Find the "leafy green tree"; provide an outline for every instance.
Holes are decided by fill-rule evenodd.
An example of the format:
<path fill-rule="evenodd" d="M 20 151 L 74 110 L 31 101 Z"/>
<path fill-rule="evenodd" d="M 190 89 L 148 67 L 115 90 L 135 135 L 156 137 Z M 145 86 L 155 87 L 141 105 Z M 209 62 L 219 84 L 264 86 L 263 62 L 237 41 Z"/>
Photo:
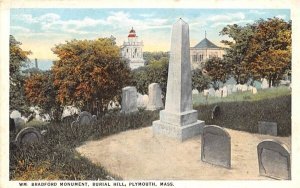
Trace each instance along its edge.
<path fill-rule="evenodd" d="M 83 110 L 87 110 L 93 113 L 104 112 L 107 110 L 107 105 L 110 100 L 120 100 L 121 89 L 129 84 L 131 79 L 131 74 L 130 69 L 127 63 L 121 59 L 119 52 L 120 51 L 113 40 L 108 38 L 100 38 L 95 40 L 76 40 L 68 41 L 64 44 L 58 44 L 51 50 L 58 56 L 59 60 L 55 61 L 52 68 L 54 76 L 54 86 L 58 88 L 57 99 L 62 105 L 75 105 Z"/>
<path fill-rule="evenodd" d="M 196 69 L 192 71 L 192 88 L 198 90 L 199 92 L 203 91 L 203 90 L 208 88 L 210 83 L 211 83 L 211 81 L 209 77 L 210 76 L 208 76 L 204 74 L 203 73 L 201 69 Z"/>
<path fill-rule="evenodd" d="M 9 60 L 9 77 L 10 81 L 9 102 L 9 109 L 12 110 L 17 110 L 21 112 L 22 113 L 27 113 L 29 109 L 25 102 L 24 91 L 24 80 L 25 76 L 21 74 L 21 68 L 24 67 L 28 66 L 29 61 L 28 57 L 31 53 L 30 51 L 26 51 L 22 50 L 21 45 L 22 43 L 18 41 L 13 37 L 15 36 L 10 35 L 9 46 L 10 59 Z"/>
<path fill-rule="evenodd" d="M 222 40 L 221 42 L 229 47 L 225 49 L 226 51 L 223 61 L 227 64 L 228 72 L 236 81 L 239 84 L 244 84 L 252 77 L 257 75 L 250 75 L 250 72 L 248 71 L 247 60 L 247 51 L 250 46 L 250 39 L 252 38 L 254 31 L 253 31 L 255 27 L 252 25 L 240 26 L 236 24 L 232 24 L 234 25 L 229 25 L 223 28 L 223 30 L 219 33 L 224 36 L 226 35 L 232 39 L 233 40 Z"/>
<path fill-rule="evenodd" d="M 162 95 L 165 96 L 166 94 L 167 83 L 168 73 L 168 58 L 164 57 L 163 57 L 158 60 L 153 60 L 155 61 L 150 62 L 150 64 L 145 66 L 146 67 L 141 67 L 133 71 L 133 85 L 137 87 L 138 92 L 142 93 L 143 94 L 147 94 L 148 92 L 148 88 L 149 84 L 154 83 L 158 83 L 160 86 L 162 90 Z"/>
<path fill-rule="evenodd" d="M 225 61 L 218 57 L 212 57 L 205 62 L 203 68 L 205 72 L 207 72 L 211 80 L 211 82 L 214 88 L 217 89 L 219 88 L 220 83 L 224 83 L 229 77 L 229 63 L 228 65 Z"/>
<path fill-rule="evenodd" d="M 54 79 L 53 75 L 51 71 L 45 71 L 47 72 L 42 72 L 35 74 L 32 75 L 26 79 L 25 84 L 25 94 L 26 98 L 29 102 L 31 104 L 40 108 L 42 114 L 48 113 L 51 119 L 51 120 L 58 121 L 61 119 L 61 114 L 62 116 L 63 109 L 60 103 L 56 98 L 57 94 L 57 89 L 54 85 Z"/>
<path fill-rule="evenodd" d="M 270 18 L 266 20 L 261 19 L 255 23 L 255 31 L 250 40 L 250 44 L 246 54 L 247 62 L 248 60 L 247 69 L 253 74 L 260 78 L 267 78 L 269 81 L 269 88 L 271 85 L 271 83 L 275 86 L 291 68 L 291 22 L 287 22 L 282 19 L 276 18 Z"/>
<path fill-rule="evenodd" d="M 162 58 L 167 58 L 168 60 L 169 56 L 168 52 L 144 52 L 143 55 L 144 61 L 145 59 L 145 64 L 147 65 L 154 61 L 158 61 Z"/>

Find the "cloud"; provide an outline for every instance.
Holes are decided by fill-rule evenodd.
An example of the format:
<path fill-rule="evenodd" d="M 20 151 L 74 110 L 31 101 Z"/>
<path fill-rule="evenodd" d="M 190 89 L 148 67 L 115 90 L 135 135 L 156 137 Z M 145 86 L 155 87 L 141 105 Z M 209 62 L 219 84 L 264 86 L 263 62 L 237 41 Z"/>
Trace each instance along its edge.
<path fill-rule="evenodd" d="M 286 15 L 276 15 L 278 16 L 274 16 L 280 19 L 286 19 Z"/>
<path fill-rule="evenodd" d="M 29 33 L 31 30 L 27 28 L 19 26 L 11 26 L 11 28 L 12 32 L 21 33 Z"/>
<path fill-rule="evenodd" d="M 254 22 L 254 20 L 234 20 L 236 21 L 226 22 L 218 22 L 211 25 L 212 29 L 213 28 L 220 26 L 223 26 L 237 24 L 244 24 Z"/>
<path fill-rule="evenodd" d="M 154 16 L 154 14 L 152 13 L 148 14 L 140 14 L 139 16 L 146 18 L 149 18 Z"/>
<path fill-rule="evenodd" d="M 231 13 L 216 15 L 212 16 L 208 18 L 209 21 L 218 22 L 229 22 L 235 20 L 240 20 L 245 19 L 245 14 L 241 12 L 237 12 L 239 13 Z"/>
<path fill-rule="evenodd" d="M 262 15 L 262 14 L 266 14 L 267 13 L 261 10 L 249 10 L 249 13 L 253 14 Z"/>

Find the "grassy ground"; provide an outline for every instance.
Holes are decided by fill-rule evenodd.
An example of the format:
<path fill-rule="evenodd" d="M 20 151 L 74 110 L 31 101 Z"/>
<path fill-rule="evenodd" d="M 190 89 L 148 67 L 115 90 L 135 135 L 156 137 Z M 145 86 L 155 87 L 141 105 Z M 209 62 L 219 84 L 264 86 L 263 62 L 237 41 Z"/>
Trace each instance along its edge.
<path fill-rule="evenodd" d="M 44 137 L 44 141 L 33 146 L 26 146 L 18 147 L 11 144 L 10 155 L 10 179 L 15 180 L 39 180 L 43 179 L 50 180 L 102 180 L 107 179 L 108 175 L 120 180 L 120 178 L 109 174 L 100 166 L 93 164 L 76 152 L 75 148 L 86 141 L 99 139 L 123 131 L 149 126 L 152 124 L 152 121 L 159 119 L 158 111 L 152 112 L 140 110 L 140 112 L 130 115 L 124 115 L 114 112 L 106 115 L 98 120 L 96 124 L 88 126 L 81 126 L 71 128 L 70 123 L 56 123 L 40 124 L 40 122 L 34 121 L 25 126 L 33 126 L 40 130 L 47 130 L 47 134 Z M 233 94 L 223 99 L 211 97 L 206 101 L 205 97 L 201 95 L 193 95 L 194 107 L 199 113 L 199 119 L 204 120 L 207 125 L 213 124 L 228 128 L 250 132 L 257 132 L 257 121 L 274 121 L 278 123 L 278 134 L 281 136 L 287 136 L 291 134 L 291 91 L 286 87 L 280 87 L 264 90 L 259 90 L 257 95 L 253 95 L 249 92 Z M 211 111 L 215 105 L 219 105 L 221 109 L 221 115 L 212 121 L 211 117 Z M 13 133 L 10 138 L 15 138 L 16 133 Z"/>

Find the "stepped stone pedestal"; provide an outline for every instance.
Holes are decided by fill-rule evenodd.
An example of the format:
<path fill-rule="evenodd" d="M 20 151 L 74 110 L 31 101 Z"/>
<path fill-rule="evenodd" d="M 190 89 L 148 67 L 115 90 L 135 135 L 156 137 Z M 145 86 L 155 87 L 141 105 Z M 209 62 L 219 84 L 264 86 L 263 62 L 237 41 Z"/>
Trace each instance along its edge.
<path fill-rule="evenodd" d="M 177 139 L 183 141 L 196 135 L 201 134 L 205 123 L 202 121 L 197 120 L 198 115 L 197 111 L 192 109 L 192 83 L 191 76 L 190 53 L 189 30 L 189 25 L 180 18 L 173 26 L 172 31 L 171 47 L 170 56 L 168 78 L 166 100 L 165 110 L 160 111 L 160 120 L 154 121 L 152 126 L 154 135 L 160 134 Z"/>

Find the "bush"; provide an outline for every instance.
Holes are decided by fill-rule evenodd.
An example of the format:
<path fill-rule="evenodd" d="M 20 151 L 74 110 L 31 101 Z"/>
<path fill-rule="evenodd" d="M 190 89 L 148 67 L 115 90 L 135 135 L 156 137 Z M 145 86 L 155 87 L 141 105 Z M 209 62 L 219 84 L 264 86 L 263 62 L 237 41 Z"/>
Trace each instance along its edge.
<path fill-rule="evenodd" d="M 255 101 L 224 102 L 221 102 L 208 105 L 200 105 L 195 108 L 198 110 L 199 115 L 199 119 L 204 120 L 206 125 L 216 125 L 232 129 L 254 133 L 258 133 L 258 121 L 266 121 L 277 122 L 278 130 L 278 136 L 291 136 L 291 95 L 287 96 L 282 96 L 274 98 Z M 221 114 L 218 118 L 211 120 L 211 111 L 215 105 L 219 105 L 221 109 Z"/>
<path fill-rule="evenodd" d="M 93 164 L 88 160 L 81 156 L 75 151 L 75 147 L 80 146 L 84 141 L 99 139 L 122 131 L 144 127 L 151 125 L 154 120 L 158 119 L 158 112 L 146 111 L 128 115 L 113 112 L 100 118 L 95 124 L 88 126 L 79 126 L 71 128 L 70 124 L 64 123 L 52 123 L 37 127 L 36 128 L 40 130 L 48 130 L 44 138 L 44 142 L 33 145 L 27 145 L 11 147 L 10 152 L 10 179 L 17 180 L 38 180 L 42 179 L 79 180 L 95 180 L 99 179 L 104 180 L 108 174 L 101 166 L 97 166 Z M 121 178 L 114 176 L 116 180 Z"/>

